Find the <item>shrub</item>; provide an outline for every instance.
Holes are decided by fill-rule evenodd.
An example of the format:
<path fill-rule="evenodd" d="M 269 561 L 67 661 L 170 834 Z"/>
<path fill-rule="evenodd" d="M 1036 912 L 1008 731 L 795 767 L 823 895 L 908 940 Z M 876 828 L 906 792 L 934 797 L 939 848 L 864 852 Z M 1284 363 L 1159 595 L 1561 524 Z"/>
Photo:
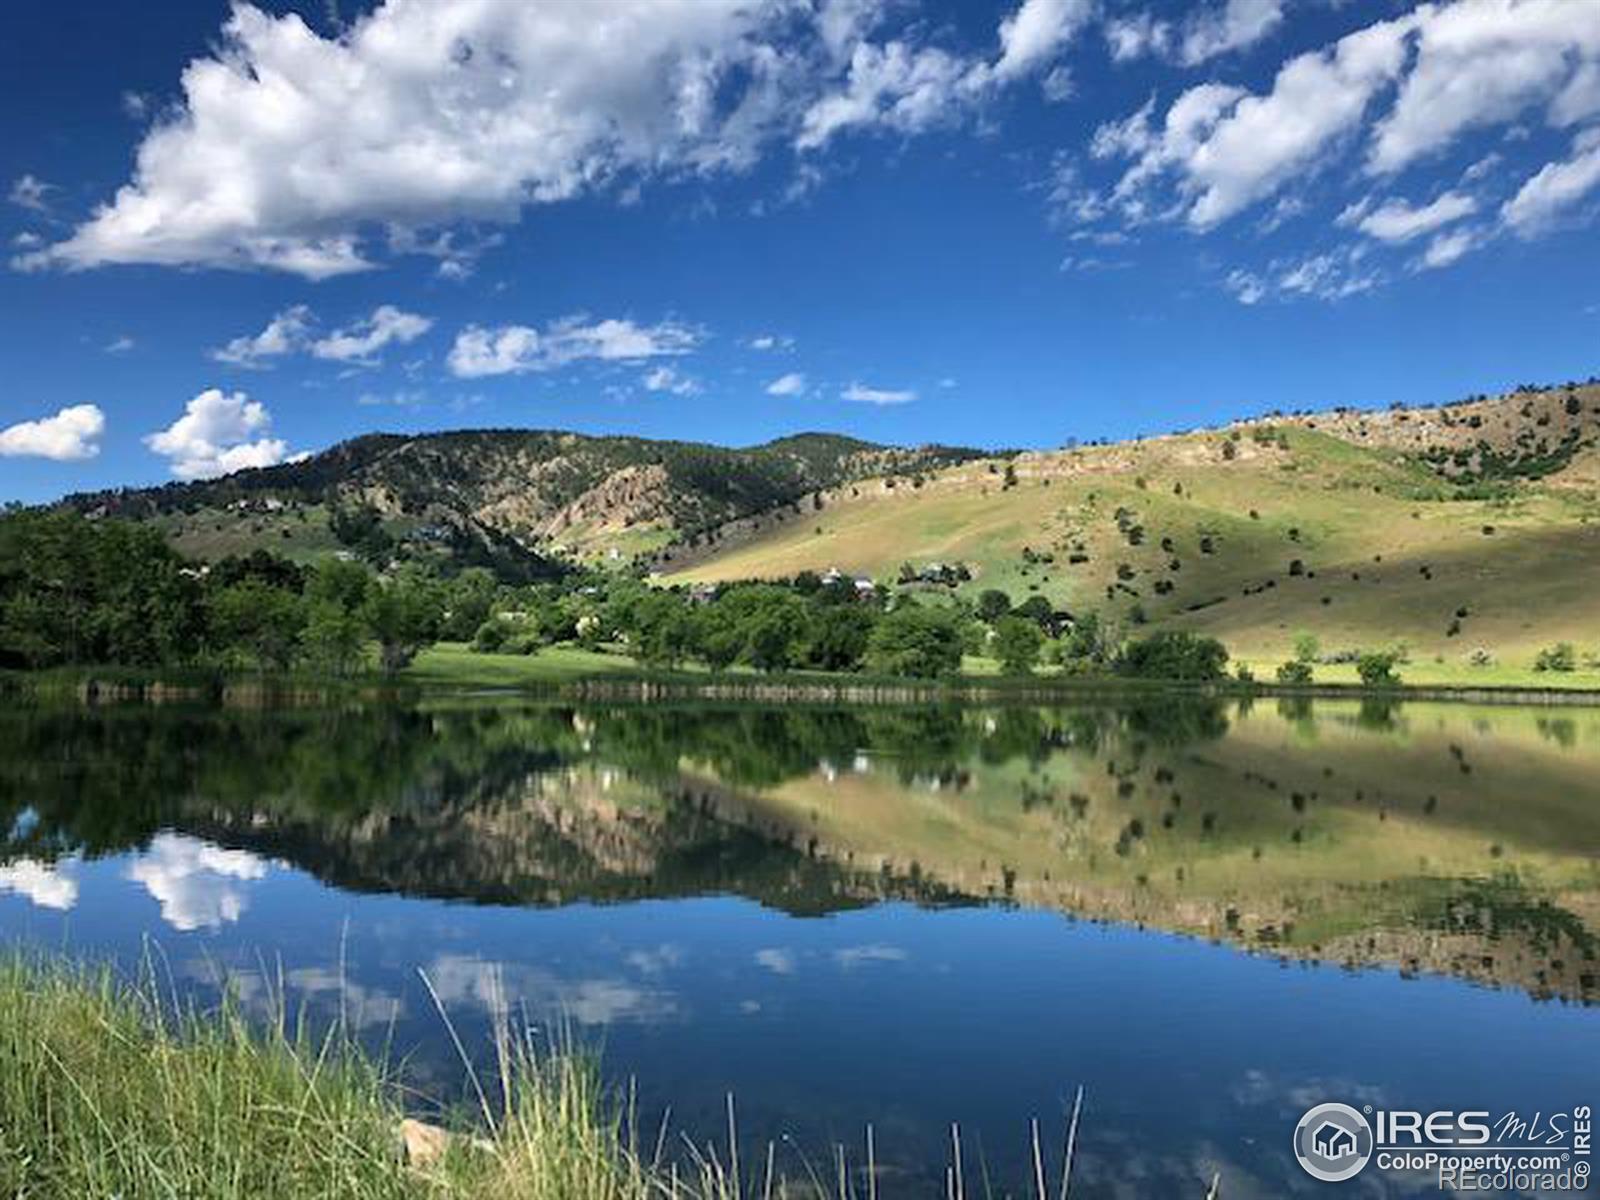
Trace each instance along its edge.
<path fill-rule="evenodd" d="M 1293 641 L 1294 653 L 1294 660 L 1299 663 L 1310 664 L 1317 661 L 1321 649 L 1320 642 L 1316 635 L 1308 631 L 1303 631 L 1296 634 Z"/>
<path fill-rule="evenodd" d="M 473 650 L 482 653 L 494 653 L 501 650 L 512 633 L 510 623 L 503 619 L 496 617 L 484 621 L 477 630 L 472 643 Z"/>
<path fill-rule="evenodd" d="M 1399 683 L 1400 679 L 1394 668 L 1401 658 L 1399 654 L 1390 650 L 1383 651 L 1366 651 L 1361 653 L 1356 660 L 1357 673 L 1363 685 L 1369 687 L 1393 686 Z"/>
<path fill-rule="evenodd" d="M 954 673 L 960 666 L 963 644 L 961 624 L 951 611 L 904 604 L 880 620 L 874 628 L 868 641 L 867 664 L 873 672 L 895 676 L 933 677 Z"/>
<path fill-rule="evenodd" d="M 1576 670 L 1577 660 L 1575 648 L 1571 642 L 1560 642 L 1538 651 L 1534 663 L 1534 670 L 1542 672 L 1570 672 Z"/>
<path fill-rule="evenodd" d="M 1193 681 L 1212 681 L 1224 678 L 1228 655 L 1226 648 L 1218 640 L 1182 631 L 1163 631 L 1132 642 L 1125 648 L 1118 662 L 1118 672 L 1135 677 Z"/>
<path fill-rule="evenodd" d="M 1470 666 L 1481 668 L 1485 668 L 1493 665 L 1495 660 L 1491 651 L 1483 647 L 1476 647 L 1468 654 L 1467 659 Z"/>
<path fill-rule="evenodd" d="M 1275 670 L 1278 683 L 1299 685 L 1313 683 L 1313 669 L 1311 663 L 1304 659 L 1297 659 L 1283 663 Z"/>
<path fill-rule="evenodd" d="M 1023 616 L 1008 616 L 1000 619 L 996 625 L 992 649 L 1005 674 L 1024 675 L 1031 673 L 1039 658 L 1044 637 L 1037 623 Z"/>

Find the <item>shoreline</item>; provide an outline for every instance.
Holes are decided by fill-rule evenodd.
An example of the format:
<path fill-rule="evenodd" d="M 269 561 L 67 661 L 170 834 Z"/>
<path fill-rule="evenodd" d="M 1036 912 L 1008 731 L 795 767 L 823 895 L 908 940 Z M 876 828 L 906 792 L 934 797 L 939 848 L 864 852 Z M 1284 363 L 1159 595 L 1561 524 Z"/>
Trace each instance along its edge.
<path fill-rule="evenodd" d="M 1532 687 L 1522 684 L 1405 684 L 1380 688 L 1340 682 L 1289 684 L 1227 680 L 1200 682 L 1103 676 L 959 677 L 937 680 L 850 677 L 705 675 L 619 671 L 565 678 L 531 676 L 516 682 L 491 677 L 442 680 L 368 675 L 343 678 L 296 675 L 115 671 L 75 668 L 41 672 L 10 672 L 0 675 L 0 693 L 50 699 L 74 699 L 86 705 L 117 703 L 173 704 L 203 702 L 242 707 L 291 704 L 324 704 L 340 700 L 401 700 L 426 696 L 471 694 L 604 701 L 711 701 L 820 704 L 1033 703 L 1168 696 L 1223 700 L 1286 699 L 1600 707 L 1600 687 Z"/>

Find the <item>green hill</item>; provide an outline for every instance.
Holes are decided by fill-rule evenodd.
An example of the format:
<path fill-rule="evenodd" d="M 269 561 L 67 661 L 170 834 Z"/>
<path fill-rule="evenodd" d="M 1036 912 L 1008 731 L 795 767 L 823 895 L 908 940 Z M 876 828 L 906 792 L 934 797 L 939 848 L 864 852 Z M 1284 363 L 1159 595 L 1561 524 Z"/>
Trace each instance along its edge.
<path fill-rule="evenodd" d="M 627 561 L 747 515 L 797 507 L 813 492 L 855 479 L 924 470 L 972 459 L 980 452 L 939 446 L 903 450 L 830 434 L 801 434 L 747 449 L 628 437 L 593 437 L 557 431 L 479 430 L 408 436 L 377 434 L 361 437 L 301 461 L 200 482 L 70 496 L 65 503 L 86 512 L 155 521 L 185 553 L 207 559 L 264 547 L 301 559 L 349 549 L 380 562 L 395 554 L 494 566 L 508 577 L 539 575 L 565 557 Z"/>
<path fill-rule="evenodd" d="M 971 578 L 954 587 L 960 595 L 1001 588 L 1017 602 L 1037 593 L 1075 614 L 1092 610 L 1129 628 L 1142 624 L 1189 629 L 1221 637 L 1239 657 L 1267 662 L 1286 657 L 1297 632 L 1313 631 L 1327 653 L 1404 640 L 1415 654 L 1463 665 L 1479 649 L 1506 662 L 1528 660 L 1538 648 L 1565 639 L 1591 651 L 1600 643 L 1600 387 L 1584 385 L 1478 400 L 1438 409 L 1278 416 L 1206 432 L 957 464 L 916 481 L 870 481 L 829 489 L 804 513 L 768 514 L 731 523 L 697 547 L 673 547 L 659 561 L 666 582 L 785 576 L 833 568 L 889 581 L 924 573 L 931 564 L 962 565 Z M 910 585 L 943 593 L 943 583 Z"/>

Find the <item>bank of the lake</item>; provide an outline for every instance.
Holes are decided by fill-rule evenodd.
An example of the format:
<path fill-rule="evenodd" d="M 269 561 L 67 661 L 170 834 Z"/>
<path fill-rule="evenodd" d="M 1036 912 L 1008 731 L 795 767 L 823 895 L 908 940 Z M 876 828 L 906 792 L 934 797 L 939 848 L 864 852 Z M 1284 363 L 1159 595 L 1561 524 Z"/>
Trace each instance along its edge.
<path fill-rule="evenodd" d="M 0 672 L 0 690 L 92 700 L 214 700 L 231 703 L 322 701 L 341 696 L 362 697 L 433 690 L 511 690 L 585 697 L 892 703 L 941 698 L 980 701 L 1012 699 L 1041 701 L 1099 692 L 1201 691 L 1211 694 L 1342 698 L 1359 697 L 1525 704 L 1600 705 L 1600 670 L 1546 671 L 1498 665 L 1479 667 L 1429 661 L 1406 662 L 1398 668 L 1399 683 L 1379 688 L 1363 686 L 1352 663 L 1318 665 L 1311 684 L 1285 685 L 1274 681 L 1274 664 L 1239 660 L 1252 678 L 1242 682 L 1236 675 L 1205 683 L 1130 677 L 1110 672 L 1069 672 L 1047 666 L 1025 675 L 1004 675 L 993 658 L 966 655 L 959 674 L 933 680 L 823 671 L 758 672 L 743 667 L 717 672 L 693 665 L 670 670 L 643 666 L 619 647 L 553 646 L 527 654 L 483 653 L 463 643 L 442 642 L 422 650 L 408 667 L 394 675 L 367 670 L 339 677 L 307 670 L 273 673 L 186 668 L 66 667 L 27 672 Z"/>

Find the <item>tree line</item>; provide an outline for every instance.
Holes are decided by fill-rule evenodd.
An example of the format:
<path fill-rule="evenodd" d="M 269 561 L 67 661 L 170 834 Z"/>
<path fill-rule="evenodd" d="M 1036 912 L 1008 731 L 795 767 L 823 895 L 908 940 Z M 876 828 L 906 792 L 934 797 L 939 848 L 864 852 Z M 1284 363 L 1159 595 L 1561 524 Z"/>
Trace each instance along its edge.
<path fill-rule="evenodd" d="M 371 654 L 382 669 L 396 672 L 443 632 L 449 587 L 423 571 L 406 569 L 382 577 L 360 563 L 333 558 L 310 568 L 263 550 L 202 566 L 183 558 L 153 527 L 117 520 L 92 520 L 71 511 L 21 511 L 0 516 L 0 666 L 26 670 L 68 665 L 114 665 L 140 668 L 198 666 L 286 671 L 299 666 L 344 676 L 366 667 Z"/>
<path fill-rule="evenodd" d="M 478 566 L 446 575 L 419 563 L 402 563 L 380 572 L 354 559 L 333 557 L 309 566 L 262 549 L 203 565 L 183 557 L 151 526 L 115 519 L 93 519 L 71 511 L 20 510 L 0 515 L 0 667 L 23 670 L 78 665 L 315 671 L 342 677 L 375 667 L 397 673 L 434 641 L 462 642 L 485 654 L 525 653 L 560 644 L 620 648 L 645 667 L 671 669 L 694 663 L 712 670 L 862 672 L 877 676 L 935 678 L 958 673 L 965 655 L 989 655 L 1007 674 L 1026 675 L 1048 660 L 1068 671 L 1190 680 L 1222 679 L 1229 654 L 1216 640 L 1171 631 L 1128 642 L 1091 613 L 1074 618 L 1034 595 L 1015 607 L 1005 593 L 991 588 L 973 602 L 950 594 L 927 600 L 808 572 L 782 582 L 742 582 L 711 588 L 662 588 L 622 573 L 575 567 L 560 579 L 510 585 Z"/>

